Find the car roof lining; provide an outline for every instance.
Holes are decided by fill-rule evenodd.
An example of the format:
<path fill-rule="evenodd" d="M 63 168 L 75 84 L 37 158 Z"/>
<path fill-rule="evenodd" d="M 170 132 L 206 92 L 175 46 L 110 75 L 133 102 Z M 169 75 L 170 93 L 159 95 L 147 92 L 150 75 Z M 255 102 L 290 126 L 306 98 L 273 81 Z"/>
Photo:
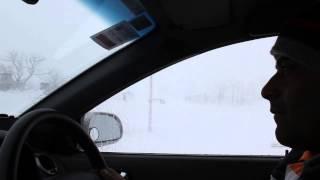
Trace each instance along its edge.
<path fill-rule="evenodd" d="M 188 1 L 180 0 L 176 1 L 168 0 L 162 0 L 161 2 L 164 12 L 171 22 L 177 26 L 184 29 L 197 29 L 217 27 L 229 24 L 231 23 L 231 0 L 217 1 L 208 0 L 194 1 Z"/>

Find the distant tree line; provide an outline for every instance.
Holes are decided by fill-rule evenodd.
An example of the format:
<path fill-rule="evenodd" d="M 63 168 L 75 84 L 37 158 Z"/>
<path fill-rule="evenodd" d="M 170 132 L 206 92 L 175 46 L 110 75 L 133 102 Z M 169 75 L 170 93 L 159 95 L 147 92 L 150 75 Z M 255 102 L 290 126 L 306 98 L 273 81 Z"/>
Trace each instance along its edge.
<path fill-rule="evenodd" d="M 210 92 L 201 92 L 191 95 L 185 97 L 186 101 L 191 103 L 206 104 L 217 104 L 222 105 L 220 104 L 238 105 L 249 104 L 257 100 L 257 98 L 260 94 L 259 92 L 259 88 L 255 87 L 254 83 L 249 84 L 245 84 L 241 82 L 225 82 L 227 83 L 216 84 L 214 88 L 212 88 Z"/>

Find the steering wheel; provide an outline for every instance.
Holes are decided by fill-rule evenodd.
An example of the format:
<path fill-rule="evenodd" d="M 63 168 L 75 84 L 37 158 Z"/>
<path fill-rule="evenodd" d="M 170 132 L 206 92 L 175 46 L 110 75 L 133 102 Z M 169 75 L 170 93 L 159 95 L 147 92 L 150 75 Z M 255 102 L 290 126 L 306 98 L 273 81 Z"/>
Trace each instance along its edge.
<path fill-rule="evenodd" d="M 64 127 L 69 129 L 68 133 L 77 141 L 88 157 L 92 167 L 95 171 L 94 172 L 73 173 L 66 175 L 61 175 L 55 179 L 57 180 L 74 179 L 92 180 L 99 179 L 118 179 L 112 177 L 113 170 L 109 169 L 99 151 L 92 140 L 77 122 L 69 117 L 53 110 L 47 109 L 40 109 L 29 112 L 20 117 L 17 121 L 10 129 L 7 135 L 2 144 L 0 151 L 0 180 L 17 180 L 18 168 L 19 160 L 21 155 L 22 149 L 30 132 L 37 126 L 41 124 L 48 123 L 53 123 L 59 126 Z"/>

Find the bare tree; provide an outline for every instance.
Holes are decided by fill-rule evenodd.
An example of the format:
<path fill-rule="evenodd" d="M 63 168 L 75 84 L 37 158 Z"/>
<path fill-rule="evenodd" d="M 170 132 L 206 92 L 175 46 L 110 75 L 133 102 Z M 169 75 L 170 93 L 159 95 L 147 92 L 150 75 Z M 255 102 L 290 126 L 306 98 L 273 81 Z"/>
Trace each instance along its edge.
<path fill-rule="evenodd" d="M 0 73 L 10 73 L 10 68 L 7 66 L 3 64 L 0 64 Z"/>
<path fill-rule="evenodd" d="M 27 82 L 35 75 L 37 75 L 38 67 L 45 59 L 41 57 L 37 56 L 27 56 L 13 51 L 7 54 L 9 55 L 3 60 L 7 62 L 7 63 L 11 74 L 14 82 L 14 88 L 22 90 L 26 87 Z"/>
<path fill-rule="evenodd" d="M 50 93 L 59 87 L 59 86 L 63 81 L 63 79 L 57 71 L 53 70 L 52 70 L 45 76 L 43 76 L 42 81 L 40 85 L 40 89 L 46 94 L 48 94 Z"/>
<path fill-rule="evenodd" d="M 10 69 L 9 67 L 3 64 L 0 64 L 0 89 L 1 91 L 5 91 L 11 89 L 14 83 L 12 77 L 12 73 L 11 75 Z"/>

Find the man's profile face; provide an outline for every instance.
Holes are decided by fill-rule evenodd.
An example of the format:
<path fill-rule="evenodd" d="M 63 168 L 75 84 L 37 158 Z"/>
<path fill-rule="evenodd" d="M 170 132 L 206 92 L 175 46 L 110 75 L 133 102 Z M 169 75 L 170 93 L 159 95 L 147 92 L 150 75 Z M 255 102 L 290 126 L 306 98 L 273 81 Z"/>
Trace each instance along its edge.
<path fill-rule="evenodd" d="M 312 71 L 300 64 L 288 58 L 282 57 L 276 60 L 276 67 L 277 71 L 262 90 L 262 96 L 270 101 L 270 110 L 274 115 L 274 119 L 277 125 L 276 132 L 276 137 L 281 144 L 294 148 L 313 150 L 320 150 L 320 67 L 318 72 Z"/>

